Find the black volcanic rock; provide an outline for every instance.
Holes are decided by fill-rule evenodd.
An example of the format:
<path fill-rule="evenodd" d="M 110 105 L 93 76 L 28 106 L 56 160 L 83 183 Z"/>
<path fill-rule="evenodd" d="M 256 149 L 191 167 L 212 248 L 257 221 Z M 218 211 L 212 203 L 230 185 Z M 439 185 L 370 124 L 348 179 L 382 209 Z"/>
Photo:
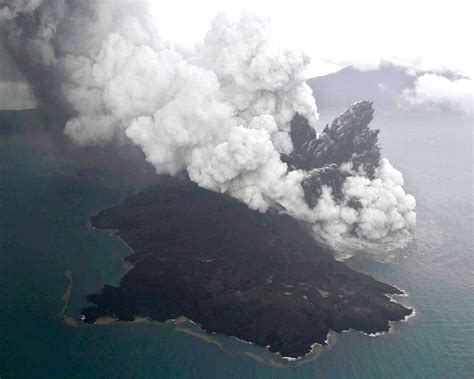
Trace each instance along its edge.
<path fill-rule="evenodd" d="M 374 111 L 371 102 L 366 101 L 362 101 L 352 105 L 332 122 L 331 126 L 326 126 L 317 142 L 309 145 L 308 155 L 312 157 L 316 168 L 324 165 L 333 163 L 340 164 L 344 162 L 351 162 L 355 171 L 363 167 L 364 171 L 371 177 L 372 177 L 381 157 L 378 141 L 379 130 L 369 129 L 369 124 L 372 120 Z"/>
<path fill-rule="evenodd" d="M 372 176 L 381 157 L 378 141 L 379 130 L 370 129 L 369 124 L 373 118 L 373 104 L 365 100 L 354 104 L 336 118 L 331 125 L 327 125 L 317 139 L 316 134 L 305 118 L 298 116 L 293 119 L 291 125 L 291 136 L 294 148 L 293 152 L 286 160 L 292 167 L 308 171 L 312 169 L 319 168 L 332 164 L 340 165 L 345 162 L 351 162 L 356 171 L 362 167 L 368 175 Z"/>
<path fill-rule="evenodd" d="M 301 169 L 308 172 L 303 182 L 306 203 L 311 207 L 315 206 L 322 192 L 322 185 L 331 186 L 333 195 L 337 198 L 342 197 L 341 189 L 344 179 L 350 174 L 340 168 L 342 163 L 351 163 L 353 170 L 358 171 L 362 168 L 367 174 L 372 179 L 381 156 L 378 144 L 378 136 L 379 130 L 374 130 L 369 127 L 374 111 L 371 103 L 367 101 L 362 101 L 352 105 L 334 120 L 331 125 L 326 126 L 320 136 L 316 136 L 314 129 L 310 126 L 305 118 L 298 115 L 291 122 L 291 136 L 294 148 L 292 153 L 282 159 L 289 165 L 290 169 Z"/>
<path fill-rule="evenodd" d="M 183 315 L 200 324 L 204 330 L 229 335 L 264 346 L 285 356 L 297 357 L 309 352 L 313 343 L 324 344 L 329 330 L 340 331 L 351 328 L 369 333 L 388 331 L 388 320 L 400 320 L 411 313 L 409 309 L 388 300 L 387 293 L 401 293 L 398 289 L 349 268 L 322 249 L 287 215 L 261 214 L 226 196 L 204 190 L 189 182 L 163 177 L 159 184 L 126 200 L 123 204 L 99 212 L 91 221 L 96 228 L 113 229 L 135 252 L 126 259 L 134 266 L 123 278 L 118 287 L 105 286 L 102 293 L 87 296 L 94 305 L 82 311 L 87 323 L 93 323 L 100 317 L 111 316 L 128 322 L 141 315 L 160 321 L 174 319 Z"/>
<path fill-rule="evenodd" d="M 308 172 L 302 183 L 306 203 L 312 208 L 316 206 L 322 193 L 323 185 L 328 186 L 332 188 L 332 195 L 337 199 L 342 199 L 342 186 L 347 175 L 341 171 L 338 165 L 334 164 L 330 164 L 320 168 L 314 169 Z"/>

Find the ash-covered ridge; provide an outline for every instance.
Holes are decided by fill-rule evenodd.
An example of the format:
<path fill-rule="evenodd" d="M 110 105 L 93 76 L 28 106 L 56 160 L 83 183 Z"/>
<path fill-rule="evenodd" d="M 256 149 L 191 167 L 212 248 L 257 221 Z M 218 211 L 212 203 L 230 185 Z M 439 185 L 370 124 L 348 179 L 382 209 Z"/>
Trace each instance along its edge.
<path fill-rule="evenodd" d="M 101 211 L 91 219 L 92 226 L 102 229 L 116 229 L 117 233 L 135 252 L 125 260 L 134 266 L 123 278 L 118 287 L 105 286 L 101 293 L 87 296 L 94 305 L 82 310 L 85 323 L 93 323 L 102 317 L 111 317 L 124 321 L 131 321 L 140 316 L 163 322 L 183 315 L 200 325 L 203 330 L 235 337 L 262 346 L 269 346 L 269 350 L 287 357 L 300 357 L 309 352 L 314 342 L 325 346 L 328 332 L 353 329 L 368 333 L 386 332 L 389 328 L 389 321 L 402 320 L 413 311 L 391 301 L 385 294 L 401 294 L 400 290 L 351 269 L 324 250 L 290 216 L 269 212 L 263 214 L 252 210 L 228 196 L 205 190 L 188 181 L 164 177 L 157 185 L 126 200 L 123 204 Z"/>

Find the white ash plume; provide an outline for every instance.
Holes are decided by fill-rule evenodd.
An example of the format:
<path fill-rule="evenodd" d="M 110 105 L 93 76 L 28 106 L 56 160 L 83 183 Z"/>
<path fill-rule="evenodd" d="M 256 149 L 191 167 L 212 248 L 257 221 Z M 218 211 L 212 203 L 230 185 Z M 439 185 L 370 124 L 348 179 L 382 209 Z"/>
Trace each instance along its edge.
<path fill-rule="evenodd" d="M 317 119 L 316 105 L 310 89 L 305 82 L 305 69 L 310 60 L 299 51 L 281 48 L 271 39 L 271 28 L 266 18 L 244 12 L 236 23 L 223 14 L 217 15 L 196 56 L 184 58 L 167 43 L 161 40 L 147 3 L 142 1 L 13 0 L 6 6 L 0 6 L 0 17 L 12 51 L 25 66 L 36 63 L 59 84 L 59 89 L 72 115 L 64 131 L 79 144 L 134 143 L 141 148 L 158 173 L 176 174 L 185 170 L 191 179 L 204 188 L 228 194 L 244 202 L 252 208 L 263 212 L 277 204 L 295 218 L 311 224 L 316 238 L 336 249 L 348 249 L 353 240 L 370 243 L 397 241 L 408 233 L 414 222 L 414 201 L 403 192 L 401 176 L 384 160 L 379 161 L 378 150 L 356 151 L 341 161 L 334 162 L 341 139 L 338 130 L 351 130 L 352 112 L 346 119 L 340 119 L 339 126 L 312 144 L 321 146 L 314 151 L 320 156 L 325 151 L 332 152 L 325 164 L 334 164 L 343 175 L 340 179 L 342 186 L 315 185 L 311 192 L 308 178 L 321 179 L 314 170 L 323 166 L 292 164 L 287 158 L 295 155 L 291 121 L 298 117 L 304 119 L 310 130 Z M 355 132 L 361 131 L 371 150 L 377 138 L 363 125 L 354 127 Z M 318 195 L 308 202 L 308 192 Z M 342 166 L 351 167 L 351 174 Z"/>

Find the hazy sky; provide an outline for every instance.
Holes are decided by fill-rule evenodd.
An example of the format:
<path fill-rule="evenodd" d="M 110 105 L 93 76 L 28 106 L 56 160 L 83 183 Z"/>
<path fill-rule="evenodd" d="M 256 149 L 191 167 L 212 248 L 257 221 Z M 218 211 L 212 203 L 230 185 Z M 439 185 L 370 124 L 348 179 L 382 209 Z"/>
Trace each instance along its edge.
<path fill-rule="evenodd" d="M 472 37 L 473 33 L 472 20 L 473 2 L 465 0 L 435 1 L 398 0 L 389 2 L 385 1 L 358 0 L 304 1 L 300 0 L 284 1 L 258 0 L 204 0 L 193 2 L 185 0 L 162 1 L 158 0 L 151 0 L 163 35 L 173 42 L 191 47 L 205 35 L 211 21 L 217 12 L 224 10 L 234 15 L 244 9 L 258 12 L 263 15 L 270 17 L 278 40 L 287 45 L 302 48 L 313 60 L 309 75 L 323 74 L 349 64 L 355 64 L 363 68 L 375 67 L 382 59 L 396 58 L 412 62 L 417 62 L 428 68 L 443 66 L 465 74 L 472 72 L 473 61 Z"/>
<path fill-rule="evenodd" d="M 236 18 L 243 10 L 256 12 L 269 18 L 273 27 L 274 41 L 279 41 L 283 46 L 299 48 L 312 59 L 306 76 L 311 77 L 327 74 L 349 65 L 364 69 L 376 68 L 382 61 L 389 61 L 424 70 L 434 70 L 447 69 L 474 78 L 474 51 L 472 47 L 474 1 L 464 0 L 436 1 L 404 0 L 390 1 L 359 0 L 355 1 L 343 0 L 310 1 L 294 0 L 289 1 L 261 0 L 202 0 L 198 1 L 180 0 L 148 0 L 151 4 L 156 20 L 164 39 L 173 43 L 181 53 L 191 53 L 195 44 L 202 41 L 217 13 L 223 11 Z M 424 78 L 408 98 L 411 104 L 451 103 L 472 114 L 473 80 L 451 82 L 442 77 L 432 76 Z M 0 108 L 17 107 L 19 103 L 29 107 L 35 105 L 31 93 L 0 46 Z"/>

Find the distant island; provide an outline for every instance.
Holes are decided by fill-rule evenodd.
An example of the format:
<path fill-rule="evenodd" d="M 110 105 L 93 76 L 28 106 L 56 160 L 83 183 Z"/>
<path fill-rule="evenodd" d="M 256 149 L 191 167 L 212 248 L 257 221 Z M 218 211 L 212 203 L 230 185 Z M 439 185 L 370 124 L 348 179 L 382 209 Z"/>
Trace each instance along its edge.
<path fill-rule="evenodd" d="M 377 68 L 366 70 L 362 70 L 352 66 L 346 67 L 336 72 L 323 76 L 311 78 L 307 80 L 308 85 L 312 88 L 315 99 L 319 109 L 336 108 L 345 108 L 357 101 L 364 99 L 371 101 L 377 109 L 391 109 L 399 107 L 400 103 L 400 98 L 404 90 L 413 89 L 418 78 L 426 74 L 433 73 L 451 80 L 457 80 L 465 77 L 448 70 L 442 71 L 427 71 L 410 69 L 406 67 L 387 62 L 385 62 Z"/>
<path fill-rule="evenodd" d="M 323 76 L 312 78 L 307 81 L 308 85 L 312 88 L 319 109 L 330 108 L 346 108 L 351 104 L 362 99 L 371 100 L 377 109 L 388 108 L 396 108 L 403 90 L 411 88 L 415 85 L 416 75 L 410 75 L 405 68 L 387 63 L 376 69 L 363 71 L 351 66 L 346 67 L 339 71 Z"/>
<path fill-rule="evenodd" d="M 129 198 L 122 204 L 101 211 L 91 218 L 91 224 L 98 229 L 111 230 L 131 247 L 135 253 L 125 259 L 134 267 L 123 277 L 118 287 L 106 285 L 100 294 L 92 294 L 87 297 L 94 305 L 81 311 L 85 323 L 93 323 L 103 317 L 112 317 L 122 321 L 131 321 L 138 317 L 145 317 L 162 322 L 184 316 L 199 324 L 203 330 L 235 337 L 262 346 L 285 357 L 297 358 L 309 353 L 313 344 L 326 345 L 328 332 L 352 329 L 368 333 L 385 332 L 389 330 L 389 321 L 400 321 L 413 311 L 391 301 L 386 294 L 402 294 L 400 290 L 351 269 L 324 250 L 289 216 L 270 211 L 264 214 L 248 209 L 245 205 L 227 196 L 205 190 L 186 180 L 162 176 L 158 184 Z"/>

